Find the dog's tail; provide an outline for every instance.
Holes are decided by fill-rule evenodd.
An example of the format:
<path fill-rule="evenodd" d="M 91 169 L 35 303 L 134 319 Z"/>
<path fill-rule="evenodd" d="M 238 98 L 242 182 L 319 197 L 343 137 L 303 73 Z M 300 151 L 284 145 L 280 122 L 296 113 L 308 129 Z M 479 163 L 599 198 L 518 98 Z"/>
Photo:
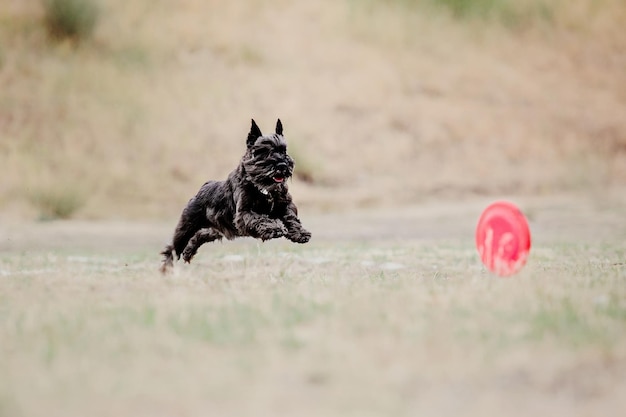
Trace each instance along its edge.
<path fill-rule="evenodd" d="M 170 244 L 171 245 L 166 246 L 164 250 L 160 254 L 163 255 L 163 259 L 162 264 L 159 270 L 163 274 L 170 272 L 173 267 L 173 263 L 174 257 L 173 253 L 174 247 Z"/>

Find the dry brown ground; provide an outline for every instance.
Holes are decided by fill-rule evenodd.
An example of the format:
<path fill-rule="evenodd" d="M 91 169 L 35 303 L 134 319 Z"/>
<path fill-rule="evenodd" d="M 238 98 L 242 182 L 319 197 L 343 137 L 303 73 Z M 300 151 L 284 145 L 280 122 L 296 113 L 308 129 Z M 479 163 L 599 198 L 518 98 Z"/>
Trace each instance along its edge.
<path fill-rule="evenodd" d="M 303 207 L 324 211 L 369 206 L 388 206 L 478 194 L 542 194 L 623 184 L 626 179 L 626 59 L 623 29 L 626 12 L 622 1 L 605 0 L 592 10 L 587 1 L 560 3 L 556 21 L 515 30 L 474 22 L 458 23 L 440 14 L 348 1 L 264 1 L 232 2 L 193 0 L 177 2 L 103 1 L 102 19 L 94 39 L 76 49 L 68 44 L 55 45 L 46 40 L 38 1 L 7 0 L 0 5 L 0 162 L 4 174 L 0 187 L 0 205 L 3 218 L 35 219 L 42 209 L 36 205 L 40 195 L 68 195 L 83 203 L 75 216 L 82 218 L 172 218 L 205 179 L 224 177 L 239 159 L 251 116 L 267 131 L 280 116 L 297 161 L 314 173 L 313 185 L 295 179 L 292 189 Z"/>

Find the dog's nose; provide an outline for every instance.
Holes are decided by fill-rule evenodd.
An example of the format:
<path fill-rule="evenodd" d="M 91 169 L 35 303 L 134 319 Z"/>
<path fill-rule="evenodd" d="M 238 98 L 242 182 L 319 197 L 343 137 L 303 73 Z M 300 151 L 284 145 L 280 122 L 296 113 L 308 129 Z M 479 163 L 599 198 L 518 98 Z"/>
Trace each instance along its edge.
<path fill-rule="evenodd" d="M 277 169 L 280 170 L 287 170 L 288 168 L 288 164 L 285 162 L 279 162 L 276 166 Z"/>

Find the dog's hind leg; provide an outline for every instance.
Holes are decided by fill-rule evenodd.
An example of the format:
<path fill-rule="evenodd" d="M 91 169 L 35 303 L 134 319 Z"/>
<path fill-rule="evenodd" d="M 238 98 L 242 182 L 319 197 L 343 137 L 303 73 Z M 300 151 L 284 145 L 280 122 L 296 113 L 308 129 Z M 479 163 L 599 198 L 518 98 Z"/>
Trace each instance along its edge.
<path fill-rule="evenodd" d="M 161 273 L 165 274 L 166 273 L 170 271 L 173 266 L 173 259 L 174 261 L 173 252 L 174 248 L 173 245 L 167 245 L 164 250 L 160 253 L 164 257 L 160 268 Z"/>
<path fill-rule="evenodd" d="M 159 270 L 164 274 L 170 271 L 173 266 L 174 258 L 176 254 L 176 259 L 180 259 L 181 255 L 183 251 L 190 241 L 198 231 L 193 223 L 184 222 L 182 218 L 175 231 L 172 243 L 166 246 L 161 253 L 163 256 L 162 264 Z"/>
<path fill-rule="evenodd" d="M 188 263 L 189 263 L 196 253 L 200 246 L 206 243 L 222 239 L 222 235 L 216 230 L 212 228 L 203 228 L 196 232 L 194 236 L 190 239 L 183 252 L 182 253 L 183 260 Z"/>
<path fill-rule="evenodd" d="M 198 212 L 197 207 L 194 203 L 196 199 L 192 199 L 183 211 L 175 230 L 171 244 L 167 245 L 161 253 L 163 257 L 162 265 L 160 269 L 163 274 L 167 272 L 173 267 L 174 255 L 178 260 L 189 241 L 203 226 L 203 218 Z"/>

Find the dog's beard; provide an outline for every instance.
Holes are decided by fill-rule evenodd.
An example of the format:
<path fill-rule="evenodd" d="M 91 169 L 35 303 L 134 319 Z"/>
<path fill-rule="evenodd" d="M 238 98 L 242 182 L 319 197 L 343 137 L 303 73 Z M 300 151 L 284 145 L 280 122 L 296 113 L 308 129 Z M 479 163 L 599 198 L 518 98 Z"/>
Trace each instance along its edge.
<path fill-rule="evenodd" d="M 256 158 L 248 154 L 243 159 L 242 163 L 248 179 L 257 187 L 262 190 L 271 191 L 284 186 L 287 181 L 293 174 L 293 170 L 294 164 L 292 159 L 288 157 L 272 160 L 264 158 Z"/>

